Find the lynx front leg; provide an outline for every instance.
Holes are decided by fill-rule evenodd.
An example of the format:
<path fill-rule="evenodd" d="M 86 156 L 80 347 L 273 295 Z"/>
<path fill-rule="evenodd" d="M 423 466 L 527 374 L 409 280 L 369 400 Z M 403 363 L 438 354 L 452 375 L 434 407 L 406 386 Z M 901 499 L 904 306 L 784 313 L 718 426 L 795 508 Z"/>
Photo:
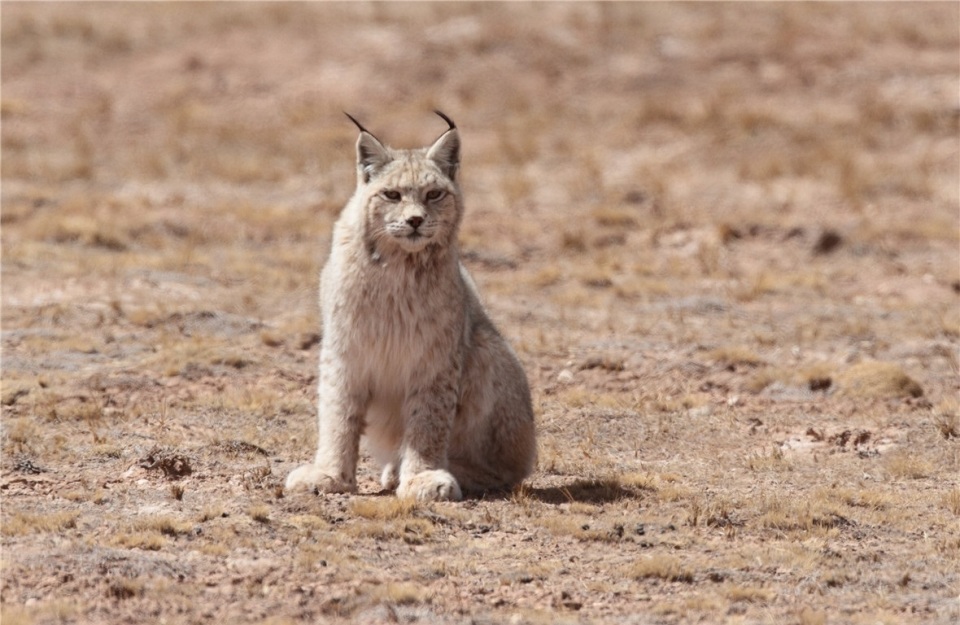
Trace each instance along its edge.
<path fill-rule="evenodd" d="M 397 495 L 404 498 L 409 497 L 422 501 L 443 500 L 458 500 L 462 498 L 461 490 L 455 478 L 448 470 L 448 445 L 458 397 L 454 374 L 436 380 L 433 384 L 411 392 L 407 397 L 403 407 L 405 428 Z"/>
<path fill-rule="evenodd" d="M 301 466 L 290 473 L 286 481 L 286 489 L 315 487 L 321 493 L 357 492 L 356 471 L 359 453 L 359 441 L 362 428 L 364 405 L 360 395 L 347 384 L 347 378 L 339 359 L 322 354 L 319 389 L 318 449 L 313 463 Z"/>

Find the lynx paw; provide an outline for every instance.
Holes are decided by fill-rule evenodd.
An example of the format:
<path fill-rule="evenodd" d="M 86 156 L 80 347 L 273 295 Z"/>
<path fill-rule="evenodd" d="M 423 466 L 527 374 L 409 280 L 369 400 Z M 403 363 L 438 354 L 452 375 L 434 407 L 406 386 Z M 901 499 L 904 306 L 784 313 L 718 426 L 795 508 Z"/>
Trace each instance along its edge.
<path fill-rule="evenodd" d="M 396 494 L 402 498 L 414 498 L 419 501 L 441 501 L 445 500 L 454 501 L 462 499 L 462 492 L 455 478 L 449 472 L 442 470 L 428 470 L 416 474 L 405 480 L 401 480 Z"/>
<path fill-rule="evenodd" d="M 399 468 L 397 463 L 391 462 L 384 466 L 381 476 L 381 485 L 384 490 L 395 490 L 399 483 Z"/>
<path fill-rule="evenodd" d="M 291 472 L 287 478 L 285 485 L 287 490 L 315 488 L 321 493 L 349 493 L 356 492 L 357 488 L 356 482 L 343 480 L 313 464 L 308 464 L 300 467 Z"/>

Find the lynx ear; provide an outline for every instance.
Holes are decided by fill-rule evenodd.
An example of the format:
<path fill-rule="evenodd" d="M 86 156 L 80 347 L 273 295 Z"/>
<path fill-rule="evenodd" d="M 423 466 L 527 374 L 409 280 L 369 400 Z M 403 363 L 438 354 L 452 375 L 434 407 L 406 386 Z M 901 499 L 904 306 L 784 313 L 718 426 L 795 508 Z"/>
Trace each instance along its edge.
<path fill-rule="evenodd" d="M 371 133 L 367 130 L 354 118 L 350 114 L 344 113 L 357 126 L 360 131 L 356 146 L 358 175 L 364 183 L 369 182 L 385 165 L 389 163 L 392 159 L 386 147 Z"/>
<path fill-rule="evenodd" d="M 458 130 L 451 119 L 439 111 L 434 111 L 449 124 L 449 129 L 434 142 L 427 152 L 427 158 L 432 159 L 451 180 L 455 180 L 459 167 L 459 160 L 460 143 Z"/>

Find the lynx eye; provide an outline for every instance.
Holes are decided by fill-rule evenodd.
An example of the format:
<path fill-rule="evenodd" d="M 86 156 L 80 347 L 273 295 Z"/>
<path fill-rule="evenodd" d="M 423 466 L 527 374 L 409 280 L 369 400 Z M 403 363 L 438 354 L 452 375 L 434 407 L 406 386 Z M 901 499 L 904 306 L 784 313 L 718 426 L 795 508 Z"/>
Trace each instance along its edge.
<path fill-rule="evenodd" d="M 401 193 L 397 191 L 393 190 L 384 190 L 381 194 L 384 198 L 392 202 L 396 202 L 400 201 L 401 197 Z"/>
<path fill-rule="evenodd" d="M 442 198 L 446 195 L 445 191 L 438 189 L 433 189 L 426 193 L 425 197 L 427 201 L 436 201 Z"/>

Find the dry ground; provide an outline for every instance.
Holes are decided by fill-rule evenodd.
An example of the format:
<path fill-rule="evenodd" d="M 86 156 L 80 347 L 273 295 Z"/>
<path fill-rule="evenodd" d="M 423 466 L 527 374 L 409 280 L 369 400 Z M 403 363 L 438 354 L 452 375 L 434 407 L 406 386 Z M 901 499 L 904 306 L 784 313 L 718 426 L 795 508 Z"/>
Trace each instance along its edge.
<path fill-rule="evenodd" d="M 940 4 L 401 4 L 2 4 L 2 623 L 263 623 L 372 622 L 483 623 L 951 623 L 960 617 L 960 521 L 958 100 L 960 5 Z M 432 107 L 453 115 L 464 136 L 465 256 L 493 315 L 519 352 L 531 379 L 540 429 L 540 465 L 526 487 L 509 497 L 413 507 L 379 492 L 368 463 L 356 497 L 284 495 L 281 480 L 314 449 L 317 336 L 316 278 L 337 212 L 352 190 L 354 129 L 340 113 L 349 110 L 388 142 L 403 146 L 429 142 L 445 128 Z"/>

